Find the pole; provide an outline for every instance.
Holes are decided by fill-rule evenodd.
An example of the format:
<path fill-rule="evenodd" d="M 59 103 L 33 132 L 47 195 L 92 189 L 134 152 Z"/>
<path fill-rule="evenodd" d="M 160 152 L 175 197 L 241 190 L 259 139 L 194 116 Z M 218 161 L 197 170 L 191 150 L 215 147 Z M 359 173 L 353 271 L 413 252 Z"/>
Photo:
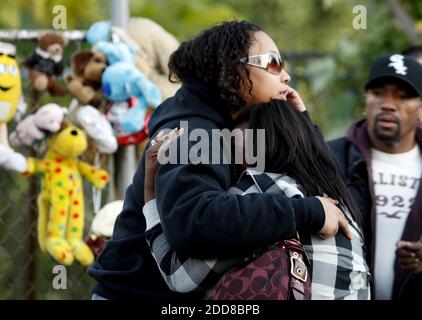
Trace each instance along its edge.
<path fill-rule="evenodd" d="M 115 155 L 114 162 L 116 170 L 115 171 L 115 181 L 116 195 L 118 199 L 123 199 L 126 188 L 129 186 L 135 173 L 137 164 L 136 150 L 134 145 L 133 145 L 119 147 L 119 148 Z M 129 14 L 129 7 L 128 0 L 111 0 L 111 19 L 112 25 L 125 29 L 127 29 Z"/>
<path fill-rule="evenodd" d="M 36 264 L 36 249 L 37 219 L 37 181 L 36 176 L 29 176 L 29 180 L 28 199 L 29 197 L 28 216 L 27 257 L 28 262 L 26 266 L 26 282 L 25 286 L 24 299 L 29 300 L 36 300 L 36 293 L 34 289 L 35 284 Z M 35 97 L 31 96 L 31 106 L 30 110 L 35 110 L 34 98 Z M 31 150 L 30 154 L 31 158 L 35 156 L 35 151 Z"/>
<path fill-rule="evenodd" d="M 119 27 L 123 29 L 127 29 L 128 22 L 129 16 L 129 9 L 128 0 L 111 0 L 111 21 L 113 26 L 115 26 Z"/>

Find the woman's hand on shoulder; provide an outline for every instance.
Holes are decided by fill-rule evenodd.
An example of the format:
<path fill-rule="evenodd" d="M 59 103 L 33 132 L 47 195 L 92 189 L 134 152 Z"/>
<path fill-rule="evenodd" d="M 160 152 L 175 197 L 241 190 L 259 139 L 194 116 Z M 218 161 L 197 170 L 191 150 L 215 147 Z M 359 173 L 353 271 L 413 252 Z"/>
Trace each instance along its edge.
<path fill-rule="evenodd" d="M 158 169 L 160 165 L 160 159 L 162 159 L 165 153 L 173 142 L 181 135 L 183 134 L 184 130 L 183 128 L 180 129 L 176 128 L 171 131 L 167 133 L 164 133 L 164 130 L 160 131 L 150 142 L 146 150 L 145 155 L 145 172 L 144 191 L 145 203 L 155 198 L 155 177 Z"/>

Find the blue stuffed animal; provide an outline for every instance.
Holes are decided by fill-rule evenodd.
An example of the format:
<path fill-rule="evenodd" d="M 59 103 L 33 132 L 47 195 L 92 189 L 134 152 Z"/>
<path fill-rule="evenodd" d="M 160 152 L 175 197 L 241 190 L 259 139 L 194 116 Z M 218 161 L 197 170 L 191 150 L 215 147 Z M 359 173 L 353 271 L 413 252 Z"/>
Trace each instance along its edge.
<path fill-rule="evenodd" d="M 110 35 L 111 23 L 108 21 L 101 21 L 95 23 L 91 25 L 86 34 L 86 39 L 89 44 L 94 45 L 101 41 L 103 41 L 107 42 L 111 41 Z"/>
<path fill-rule="evenodd" d="M 107 67 L 102 76 L 102 89 L 107 99 L 113 102 L 122 102 L 127 101 L 133 97 L 137 97 L 137 104 L 129 109 L 123 117 L 121 125 L 123 129 L 126 133 L 132 133 L 137 132 L 143 129 L 145 124 L 144 119 L 148 107 L 157 107 L 162 101 L 159 89 L 154 83 L 149 80 L 133 65 L 127 62 L 117 62 Z"/>
<path fill-rule="evenodd" d="M 113 64 L 117 62 L 124 61 L 131 63 L 135 66 L 135 55 L 137 51 L 137 48 L 121 39 L 117 32 L 112 32 L 112 27 L 110 22 L 106 21 L 102 21 L 92 24 L 87 32 L 86 39 L 90 44 L 94 46 L 95 50 L 105 55 L 107 59 L 108 64 Z"/>
<path fill-rule="evenodd" d="M 134 55 L 136 51 L 130 49 L 130 47 L 123 43 L 115 43 L 100 41 L 94 46 L 95 50 L 101 53 L 106 57 L 108 64 L 112 65 L 113 64 L 119 62 L 127 62 L 135 66 L 135 59 Z"/>

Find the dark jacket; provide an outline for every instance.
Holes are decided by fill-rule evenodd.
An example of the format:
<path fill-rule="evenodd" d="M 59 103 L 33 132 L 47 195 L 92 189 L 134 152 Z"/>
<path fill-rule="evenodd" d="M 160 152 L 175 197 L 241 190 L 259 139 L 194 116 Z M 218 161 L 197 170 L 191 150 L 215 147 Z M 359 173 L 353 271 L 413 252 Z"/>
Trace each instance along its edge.
<path fill-rule="evenodd" d="M 64 69 L 64 65 L 63 60 L 56 62 L 50 58 L 44 58 L 35 52 L 32 52 L 25 60 L 23 63 L 25 67 L 34 69 L 40 72 L 42 72 L 50 76 L 60 76 Z"/>
<path fill-rule="evenodd" d="M 376 215 L 376 208 L 373 204 L 374 192 L 374 187 L 372 182 L 371 151 L 371 147 L 367 132 L 367 123 L 364 118 L 353 125 L 348 131 L 346 137 L 327 142 L 336 156 L 337 162 L 344 173 L 349 190 L 354 198 L 363 216 L 364 223 L 365 243 L 368 250 L 367 260 L 373 275 L 374 262 Z M 395 276 L 393 288 L 393 299 L 414 299 L 422 297 L 422 274 L 415 275 L 404 272 L 399 266 L 396 258 L 395 265 Z M 409 241 L 418 241 L 422 233 L 422 184 L 420 184 L 413 207 L 407 219 L 401 239 Z M 422 127 L 417 128 L 416 141 L 422 149 Z"/>
<path fill-rule="evenodd" d="M 171 247 L 183 255 L 205 258 L 221 258 L 249 252 L 263 245 L 293 236 L 297 229 L 305 228 L 312 231 L 318 231 L 323 225 L 325 217 L 322 205 L 316 198 L 294 199 L 272 194 L 239 196 L 226 194 L 225 190 L 235 183 L 235 167 L 228 164 L 168 164 L 160 166 L 157 173 L 156 186 L 157 205 L 161 216 L 164 232 Z M 176 294 L 170 291 L 161 277 L 145 240 L 145 222 L 142 210 L 144 203 L 144 162 L 143 159 L 126 193 L 123 210 L 117 219 L 112 240 L 108 242 L 104 250 L 87 272 L 99 282 L 94 292 L 109 298 L 132 297 L 149 299 L 192 298 L 196 296 Z M 156 109 L 149 123 L 150 135 L 154 135 L 162 129 L 180 126 L 180 121 L 188 120 L 189 130 L 183 134 L 187 135 L 195 129 L 200 128 L 210 133 L 212 129 L 231 128 L 232 124 L 231 118 L 217 94 L 201 85 L 188 82 L 184 84 L 174 97 L 167 100 Z M 190 141 L 189 149 L 195 143 Z"/>

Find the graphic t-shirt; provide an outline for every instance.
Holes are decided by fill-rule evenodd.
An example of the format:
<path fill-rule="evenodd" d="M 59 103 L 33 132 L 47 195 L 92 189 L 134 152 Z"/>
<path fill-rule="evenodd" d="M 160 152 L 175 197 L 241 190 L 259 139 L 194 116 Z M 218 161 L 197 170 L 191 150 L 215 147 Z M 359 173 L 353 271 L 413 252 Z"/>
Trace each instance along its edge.
<path fill-rule="evenodd" d="M 372 149 L 372 170 L 374 185 L 376 212 L 376 224 L 375 265 L 374 271 L 375 283 L 375 298 L 379 300 L 391 299 L 394 276 L 394 267 L 396 243 L 401 238 L 407 218 L 410 212 L 415 199 L 416 194 L 422 174 L 422 154 L 417 144 L 413 149 L 407 152 L 399 154 L 390 154 Z"/>

